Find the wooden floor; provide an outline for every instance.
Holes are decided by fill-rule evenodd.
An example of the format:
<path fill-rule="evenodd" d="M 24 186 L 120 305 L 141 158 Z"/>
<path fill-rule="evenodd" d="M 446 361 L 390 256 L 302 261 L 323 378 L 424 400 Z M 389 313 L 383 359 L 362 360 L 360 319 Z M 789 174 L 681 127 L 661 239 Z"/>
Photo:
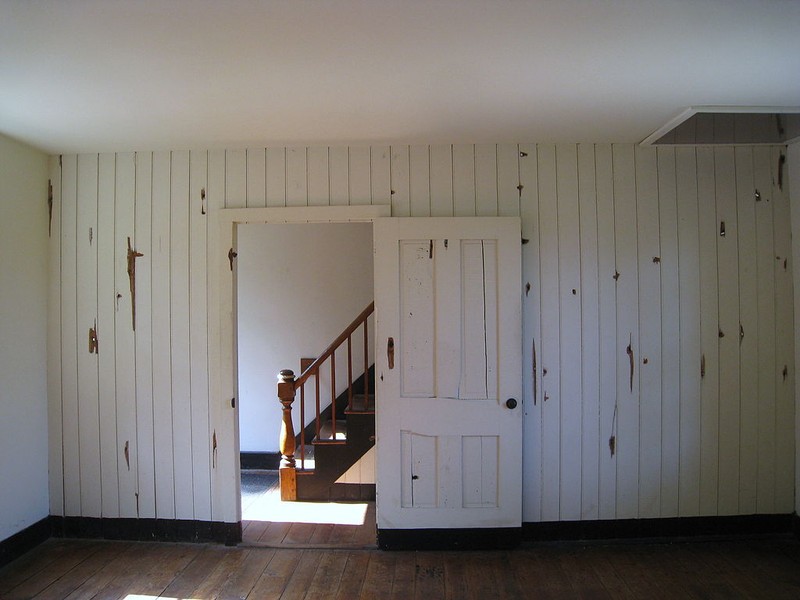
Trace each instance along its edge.
<path fill-rule="evenodd" d="M 362 507 L 365 514 L 362 522 L 357 524 L 315 522 L 273 521 L 265 521 L 259 520 L 243 521 L 243 545 L 282 548 L 351 549 L 376 549 L 375 503 L 371 502 L 346 506 L 343 508 Z"/>
<path fill-rule="evenodd" d="M 0 570 L 0 599 L 9 600 L 24 598 L 48 599 L 187 598 L 205 599 L 218 598 L 312 598 L 396 598 L 400 599 L 471 598 L 800 598 L 800 542 L 793 538 L 694 542 L 690 543 L 573 544 L 537 545 L 509 552 L 386 552 L 375 550 L 335 550 L 244 547 L 233 548 L 216 545 L 99 541 L 52 539 Z"/>
<path fill-rule="evenodd" d="M 277 471 L 242 471 L 242 485 L 243 545 L 280 548 L 309 549 L 372 549 L 376 547 L 375 502 L 330 503 L 300 502 L 281 502 Z"/>

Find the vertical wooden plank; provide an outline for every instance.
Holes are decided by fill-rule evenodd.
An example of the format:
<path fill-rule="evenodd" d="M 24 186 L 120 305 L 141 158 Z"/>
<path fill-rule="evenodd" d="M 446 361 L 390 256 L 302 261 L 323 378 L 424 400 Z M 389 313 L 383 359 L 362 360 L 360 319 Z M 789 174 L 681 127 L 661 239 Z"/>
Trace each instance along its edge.
<path fill-rule="evenodd" d="M 247 206 L 247 154 L 246 150 L 226 150 L 226 173 L 225 208 L 242 208 Z"/>
<path fill-rule="evenodd" d="M 355 146 L 349 148 L 349 205 L 363 205 L 371 203 L 371 180 L 370 147 Z"/>
<path fill-rule="evenodd" d="M 560 341 L 559 337 L 560 307 L 558 208 L 556 162 L 556 150 L 553 145 L 538 146 L 538 180 L 540 241 L 541 311 L 542 423 L 542 521 L 555 521 L 560 519 L 560 408 L 561 404 L 560 385 Z"/>
<path fill-rule="evenodd" d="M 282 147 L 270 147 L 266 149 L 266 202 L 268 207 L 277 207 L 286 206 L 286 149 Z M 223 175 L 226 169 L 226 165 L 222 165 Z"/>
<path fill-rule="evenodd" d="M 171 372 L 171 297 L 170 274 L 171 156 L 169 152 L 155 152 L 153 156 L 152 175 L 152 283 L 152 364 L 156 518 L 175 519 L 175 496 L 173 450 L 173 424 Z"/>
<path fill-rule="evenodd" d="M 497 146 L 498 216 L 519 216 L 520 212 L 519 167 L 519 147 L 514 144 L 502 144 Z"/>
<path fill-rule="evenodd" d="M 75 242 L 77 246 L 77 317 L 79 340 L 81 333 L 95 327 L 97 316 L 97 210 L 98 154 L 80 154 L 77 161 L 77 234 Z M 78 398 L 81 510 L 82 516 L 97 517 L 101 516 L 100 437 L 97 355 L 79 343 L 77 356 L 78 362 Z M 109 350 L 113 347 L 113 336 L 108 336 Z"/>
<path fill-rule="evenodd" d="M 661 492 L 662 403 L 661 394 L 662 379 L 661 328 L 662 319 L 661 304 L 661 262 L 658 183 L 658 169 L 656 149 L 636 146 L 635 150 L 637 211 L 637 243 L 639 278 L 639 353 L 636 357 L 635 369 L 639 369 L 639 433 L 640 439 L 639 472 L 639 518 L 657 518 L 660 512 Z"/>
<path fill-rule="evenodd" d="M 560 426 L 560 519 L 577 520 L 581 518 L 581 508 L 582 420 L 582 378 L 576 375 L 576 370 L 580 370 L 581 354 L 580 223 L 578 193 L 577 146 L 572 143 L 556 146 L 557 225 L 558 229 L 558 292 L 560 304 L 559 345 Z"/>
<path fill-rule="evenodd" d="M 77 315 L 77 155 L 63 155 L 62 162 L 61 264 L 61 340 L 62 386 L 64 506 L 66 516 L 81 516 L 80 464 L 78 398 L 78 351 L 85 351 L 86 333 L 79 336 Z"/>
<path fill-rule="evenodd" d="M 734 153 L 732 148 L 717 148 L 715 152 L 715 186 L 717 205 L 718 234 L 717 239 L 719 289 L 719 485 L 718 511 L 720 515 L 738 514 L 740 446 L 739 431 L 740 427 L 739 354 L 739 297 L 738 234 Z M 722 229 L 724 222 L 724 236 Z"/>
<path fill-rule="evenodd" d="M 410 216 L 418 217 L 423 216 L 430 216 L 431 212 L 430 183 L 430 154 L 428 146 L 415 145 L 410 147 L 409 152 L 409 172 L 410 176 L 409 191 Z"/>
<path fill-rule="evenodd" d="M 114 219 L 115 223 L 114 276 L 118 299 L 115 316 L 115 358 L 117 437 L 116 459 L 119 477 L 119 509 L 121 518 L 132 518 L 137 516 L 137 451 L 135 369 L 135 347 L 132 317 L 132 297 L 127 269 L 128 237 L 135 248 L 134 224 L 135 220 L 135 153 L 121 153 L 116 156 L 115 199 Z"/>
<path fill-rule="evenodd" d="M 496 467 L 499 461 L 499 436 L 481 436 L 481 474 L 482 506 L 493 507 L 498 506 L 499 471 Z"/>
<path fill-rule="evenodd" d="M 412 478 L 413 472 L 412 457 L 411 452 L 412 438 L 413 434 L 408 431 L 401 431 L 400 456 L 401 454 L 401 507 L 413 507 L 413 501 Z"/>
<path fill-rule="evenodd" d="M 695 137 L 690 141 L 707 144 L 713 139 L 714 133 L 714 113 L 698 113 L 693 120 L 695 121 Z"/>
<path fill-rule="evenodd" d="M 681 439 L 680 426 L 681 373 L 680 368 L 680 296 L 679 273 L 678 218 L 676 180 L 676 158 L 674 148 L 660 148 L 657 154 L 659 214 L 661 309 L 661 440 L 661 501 L 659 517 L 677 517 L 679 510 L 679 484 Z"/>
<path fill-rule="evenodd" d="M 246 207 L 266 207 L 266 150 L 263 148 L 251 148 L 246 150 Z"/>
<path fill-rule="evenodd" d="M 541 521 L 542 444 L 541 365 L 537 363 L 541 349 L 541 292 L 539 246 L 539 219 L 537 153 L 535 144 L 520 146 L 520 180 L 523 187 L 521 199 L 522 238 L 528 242 L 522 244 L 523 294 L 523 410 L 523 522 Z M 475 210 L 474 185 L 474 147 L 454 146 L 455 171 L 473 180 L 463 188 L 467 193 L 456 192 L 456 216 L 473 215 Z M 463 172 L 460 163 L 466 163 Z M 456 176 L 456 189 L 460 188 Z"/>
<path fill-rule="evenodd" d="M 51 515 L 64 516 L 64 491 L 62 414 L 61 313 L 61 223 L 62 199 L 61 189 L 62 179 L 60 157 L 51 155 L 49 162 L 50 189 L 52 202 L 49 223 L 48 272 L 47 376 L 48 413 L 48 433 L 49 509 Z"/>
<path fill-rule="evenodd" d="M 476 216 L 497 216 L 498 210 L 497 167 L 497 145 L 483 144 L 475 145 L 475 177 L 476 199 Z"/>
<path fill-rule="evenodd" d="M 191 151 L 189 169 L 190 174 L 188 215 L 189 227 L 189 367 L 190 371 L 189 386 L 189 395 L 191 407 L 191 445 L 194 519 L 206 521 L 211 520 L 211 501 L 209 423 L 208 362 L 207 255 L 207 237 L 208 215 L 204 196 L 208 187 L 208 153 L 204 151 Z M 252 171 L 248 168 L 248 186 Z M 264 190 L 263 181 L 259 189 Z M 248 192 L 248 203 L 251 197 Z"/>
<path fill-rule="evenodd" d="M 410 434 L 412 474 L 417 477 L 412 479 L 412 507 L 437 507 L 438 503 L 436 482 L 438 469 L 437 450 L 438 437 L 416 434 Z"/>
<path fill-rule="evenodd" d="M 797 488 L 800 483 L 800 401 L 797 378 L 797 374 L 800 369 L 800 353 L 796 352 L 800 344 L 800 330 L 797 326 L 797 320 L 800 316 L 800 295 L 797 290 L 800 285 L 800 244 L 796 240 L 800 239 L 800 211 L 797 200 L 800 192 L 800 147 L 796 144 L 789 144 L 786 149 L 786 161 L 783 180 L 784 192 L 789 198 L 791 222 L 790 235 L 792 242 L 792 267 L 791 274 L 794 286 L 792 292 L 794 303 L 794 369 L 791 374 L 795 382 L 794 425 L 795 436 L 794 457 L 795 472 L 794 479 Z M 794 509 L 795 514 L 800 514 L 800 494 L 796 493 Z"/>
<path fill-rule="evenodd" d="M 371 196 L 373 205 L 389 205 L 391 201 L 391 150 L 389 146 L 374 146 L 370 148 L 371 174 Z"/>
<path fill-rule="evenodd" d="M 217 427 L 221 427 L 223 420 L 219 386 L 220 373 L 214 379 L 213 372 L 209 374 L 209 425 L 208 438 L 209 450 L 208 459 L 211 465 L 211 520 L 224 520 L 226 515 L 225 488 L 226 482 L 219 469 L 219 439 L 221 435 L 217 433 Z M 207 191 L 208 213 L 210 217 L 210 225 L 214 223 L 213 216 L 215 212 L 224 206 L 225 174 L 225 157 L 222 151 L 208 151 L 208 184 Z M 212 250 L 218 248 L 220 232 L 218 227 L 210 226 L 207 230 L 206 260 L 208 269 L 217 269 L 220 257 L 211 254 Z M 209 318 L 207 324 L 209 344 L 209 365 L 214 365 L 219 359 L 219 354 L 222 350 L 219 346 L 219 323 L 215 323 L 213 319 Z M 268 147 L 267 152 L 267 175 L 268 179 L 267 190 L 267 202 L 270 207 L 275 200 L 275 188 L 269 184 L 272 171 L 270 164 L 271 157 L 280 156 L 281 173 L 285 174 L 283 159 L 283 148 L 278 152 Z M 208 306 L 218 306 L 222 292 L 217 286 L 209 285 L 207 293 Z M 285 194 L 285 185 L 281 184 L 280 193 Z M 210 283 L 215 278 L 208 278 Z"/>
<path fill-rule="evenodd" d="M 622 144 L 612 146 L 616 253 L 617 271 L 619 275 L 617 282 L 617 327 L 616 344 L 617 366 L 617 422 L 616 445 L 617 469 L 617 518 L 636 518 L 639 514 L 639 469 L 640 445 L 639 384 L 641 357 L 639 342 L 639 287 L 637 242 L 638 220 L 636 198 L 636 176 L 634 150 L 632 145 Z"/>
<path fill-rule="evenodd" d="M 484 307 L 483 245 L 481 241 L 475 240 L 466 241 L 460 240 L 446 244 L 443 239 L 433 240 L 433 247 L 435 287 L 433 293 L 435 313 L 431 326 L 435 327 L 436 336 L 433 360 L 435 365 L 435 392 L 438 397 L 461 398 L 486 397 L 486 353 L 481 355 L 484 359 L 479 369 L 472 370 L 467 366 L 479 347 L 482 352 L 485 347 L 483 312 L 477 313 L 477 306 Z M 456 478 L 455 483 L 441 481 L 441 489 L 445 491 L 459 489 L 460 484 Z M 484 396 L 473 395 L 475 386 L 469 385 L 477 379 L 481 380 Z M 468 348 L 471 344 L 467 341 L 479 326 L 481 331 L 480 340 L 472 339 L 472 348 Z M 458 469 L 458 465 L 447 465 L 440 472 L 449 474 Z M 461 294 L 453 294 L 451 290 L 461 290 Z M 476 262 L 476 256 L 481 258 L 480 262 Z M 467 298 L 471 290 L 473 297 Z M 468 325 L 464 322 L 473 318 Z M 449 498 L 455 497 L 450 493 Z"/>
<path fill-rule="evenodd" d="M 350 194 L 349 171 L 349 149 L 345 146 L 331 147 L 329 151 L 330 187 L 330 204 L 342 206 L 349 204 Z"/>
<path fill-rule="evenodd" d="M 770 149 L 766 147 L 753 149 L 754 173 L 754 186 L 762 199 L 755 206 L 757 256 L 758 364 L 757 383 L 758 387 L 757 478 L 757 513 L 770 513 L 775 511 L 776 385 L 776 327 L 783 326 L 776 323 L 775 296 L 774 208 Z"/>
<path fill-rule="evenodd" d="M 392 216 L 397 217 L 410 216 L 410 150 L 408 146 L 401 145 L 391 147 L 391 202 L 392 208 L 391 212 Z"/>
<path fill-rule="evenodd" d="M 452 147 L 453 159 L 453 206 L 454 216 L 474 216 L 476 212 L 475 167 L 475 146 L 468 144 L 459 144 Z"/>
<path fill-rule="evenodd" d="M 718 223 L 716 216 L 715 178 L 713 149 L 702 147 L 696 150 L 699 235 L 700 280 L 701 368 L 702 375 L 701 398 L 700 499 L 700 515 L 717 515 L 718 479 L 719 403 L 719 344 L 717 250 Z"/>
<path fill-rule="evenodd" d="M 497 505 L 497 469 L 492 466 L 497 464 L 498 455 L 497 436 L 462 436 L 463 489 L 463 507 L 492 507 Z"/>
<path fill-rule="evenodd" d="M 612 148 L 610 144 L 595 145 L 595 173 L 597 201 L 597 242 L 599 317 L 599 360 L 600 378 L 599 417 L 600 421 L 599 458 L 599 519 L 611 519 L 616 517 L 616 450 L 612 451 L 610 439 L 616 440 L 617 428 L 617 356 L 616 286 L 617 282 L 616 245 L 614 225 L 615 219 Z"/>
<path fill-rule="evenodd" d="M 484 241 L 476 240 L 461 240 L 460 283 L 462 300 L 460 310 L 461 318 L 454 330 L 441 332 L 443 340 L 455 335 L 455 339 L 460 341 L 461 353 L 461 365 L 455 365 L 455 373 L 461 372 L 460 383 L 454 385 L 457 397 L 467 399 L 490 398 L 486 383 L 490 380 L 488 369 L 490 363 L 489 354 L 491 346 L 497 343 L 486 333 L 490 330 L 489 323 L 492 316 L 491 311 L 486 300 L 491 296 L 491 292 L 487 292 L 487 282 L 489 271 L 485 270 L 484 254 L 486 250 Z M 455 307 L 450 306 L 450 299 L 441 304 L 446 312 L 454 311 Z M 443 361 L 437 360 L 437 370 L 448 372 L 450 365 L 440 365 Z M 437 283 L 442 277 L 437 276 Z M 437 268 L 437 275 L 441 269 Z"/>
<path fill-rule="evenodd" d="M 286 202 L 287 206 L 308 206 L 307 179 L 307 160 L 305 147 L 291 147 L 286 149 L 286 170 L 287 176 L 286 187 L 287 191 Z"/>
<path fill-rule="evenodd" d="M 795 417 L 794 394 L 795 387 L 794 358 L 794 320 L 793 311 L 794 301 L 792 283 L 792 247 L 790 225 L 789 192 L 789 177 L 788 168 L 782 158 L 787 150 L 783 147 L 773 147 L 771 156 L 772 178 L 773 183 L 775 263 L 776 364 L 777 385 L 776 390 L 776 421 L 775 510 L 780 513 L 790 513 L 794 508 L 794 488 L 792 481 L 794 474 L 794 427 Z"/>
<path fill-rule="evenodd" d="M 713 121 L 714 125 L 714 142 L 721 144 L 729 144 L 735 142 L 734 133 L 734 114 L 730 113 L 715 113 Z"/>
<path fill-rule="evenodd" d="M 364 455 L 360 461 L 361 467 L 361 483 L 370 483 L 374 484 L 376 482 L 375 477 L 375 448 L 373 447 Z"/>
<path fill-rule="evenodd" d="M 137 329 L 135 333 L 136 389 L 137 473 L 138 507 L 137 515 L 141 518 L 156 518 L 155 478 L 156 474 L 154 448 L 153 350 L 152 313 L 153 298 L 152 289 L 152 245 L 151 241 L 152 221 L 152 177 L 153 157 L 150 151 L 136 154 L 136 186 L 134 236 L 135 250 L 143 255 L 136 259 L 136 284 L 137 300 L 136 311 Z"/>
<path fill-rule="evenodd" d="M 307 148 L 308 190 L 308 204 L 311 206 L 324 206 L 330 204 L 330 185 L 328 163 L 328 147 L 324 146 L 316 146 Z"/>
<path fill-rule="evenodd" d="M 172 427 L 176 519 L 194 519 L 193 495 L 192 433 L 193 429 L 190 393 L 191 372 L 190 368 L 189 319 L 191 308 L 189 295 L 189 153 L 185 151 L 175 152 L 171 156 L 170 214 L 170 326 L 171 344 L 170 351 L 171 369 Z M 233 173 L 229 172 L 228 189 L 246 189 L 246 181 L 237 181 L 235 177 L 242 177 L 241 169 L 236 169 Z"/>
<path fill-rule="evenodd" d="M 463 489 L 462 494 L 464 507 L 480 507 L 482 503 L 481 466 L 481 436 L 462 436 L 462 473 L 463 471 L 462 483 Z"/>
<path fill-rule="evenodd" d="M 429 254 L 428 241 L 403 241 L 400 246 L 400 277 L 402 284 L 400 303 L 400 336 L 398 352 L 400 370 L 400 384 L 401 394 L 405 397 L 435 397 L 434 347 L 430 340 L 430 332 L 434 330 L 435 317 L 434 310 L 434 259 Z"/>
<path fill-rule="evenodd" d="M 733 140 L 739 144 L 745 144 L 753 143 L 753 120 L 750 115 L 744 114 L 735 114 L 734 117 Z"/>
<path fill-rule="evenodd" d="M 594 145 L 581 143 L 577 148 L 578 174 L 580 254 L 581 387 L 581 440 L 581 520 L 599 519 L 599 494 L 600 456 L 606 451 L 600 440 L 600 377 L 599 296 L 598 211 Z"/>
<path fill-rule="evenodd" d="M 739 343 L 740 441 L 740 469 L 738 514 L 752 514 L 756 513 L 758 440 L 758 381 L 757 377 L 758 363 L 758 333 L 756 227 L 752 148 L 738 146 L 735 150 L 735 179 L 738 227 L 739 289 Z"/>
<path fill-rule="evenodd" d="M 101 465 L 102 517 L 119 517 L 119 459 L 117 436 L 115 326 L 117 299 L 117 289 L 115 279 L 115 207 L 116 185 L 116 154 L 104 153 L 99 156 L 98 191 L 98 223 L 96 240 L 98 256 L 98 310 L 97 315 L 98 331 L 101 338 L 101 351 L 98 356 L 98 373 Z M 108 340 L 105 349 L 102 340 Z"/>
<path fill-rule="evenodd" d="M 679 306 L 680 314 L 680 433 L 679 516 L 698 516 L 700 508 L 701 406 L 701 366 L 700 265 L 697 164 L 695 148 L 677 148 L 675 152 L 676 185 L 678 224 Z"/>
<path fill-rule="evenodd" d="M 432 145 L 430 149 L 430 206 L 431 216 L 453 216 L 453 166 L 452 147 L 448 145 Z"/>

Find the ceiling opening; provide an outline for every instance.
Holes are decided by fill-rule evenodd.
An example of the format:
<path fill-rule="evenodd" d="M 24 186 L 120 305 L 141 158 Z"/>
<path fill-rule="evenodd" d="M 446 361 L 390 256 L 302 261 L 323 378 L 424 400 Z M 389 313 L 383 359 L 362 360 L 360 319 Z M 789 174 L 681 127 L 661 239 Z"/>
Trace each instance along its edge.
<path fill-rule="evenodd" d="M 800 107 L 691 107 L 644 139 L 641 145 L 765 145 L 786 144 L 800 139 Z"/>

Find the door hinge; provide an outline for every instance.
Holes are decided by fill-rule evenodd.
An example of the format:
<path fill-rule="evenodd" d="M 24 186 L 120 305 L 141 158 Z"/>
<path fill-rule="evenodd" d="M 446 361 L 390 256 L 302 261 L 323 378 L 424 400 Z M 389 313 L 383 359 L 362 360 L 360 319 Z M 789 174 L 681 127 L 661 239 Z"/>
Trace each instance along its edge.
<path fill-rule="evenodd" d="M 234 259 L 238 256 L 238 252 L 237 252 L 232 248 L 231 248 L 228 253 L 228 257 L 230 265 L 230 270 L 233 271 Z"/>

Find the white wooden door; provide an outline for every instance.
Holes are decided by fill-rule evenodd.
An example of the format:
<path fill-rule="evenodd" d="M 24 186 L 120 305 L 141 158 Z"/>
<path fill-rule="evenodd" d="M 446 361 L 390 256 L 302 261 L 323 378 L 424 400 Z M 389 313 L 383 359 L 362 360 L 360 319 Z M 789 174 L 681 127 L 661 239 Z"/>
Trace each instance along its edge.
<path fill-rule="evenodd" d="M 430 529 L 504 528 L 521 526 L 521 356 L 520 223 L 518 218 L 379 218 L 374 225 L 375 260 L 377 431 L 377 516 L 379 529 Z"/>

